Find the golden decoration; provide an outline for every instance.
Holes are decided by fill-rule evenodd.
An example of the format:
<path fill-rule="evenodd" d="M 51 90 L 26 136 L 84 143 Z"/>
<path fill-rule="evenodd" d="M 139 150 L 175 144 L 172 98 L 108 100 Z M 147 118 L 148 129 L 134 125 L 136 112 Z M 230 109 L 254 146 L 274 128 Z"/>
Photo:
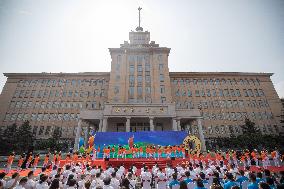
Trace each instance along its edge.
<path fill-rule="evenodd" d="M 201 150 L 201 143 L 200 139 L 193 135 L 188 135 L 188 137 L 187 135 L 183 141 L 183 145 L 184 144 L 186 150 L 188 150 L 188 153 L 193 154 L 197 153 L 199 154 Z M 192 141 L 192 144 L 194 144 L 194 148 L 192 149 L 189 148 L 189 146 Z"/>

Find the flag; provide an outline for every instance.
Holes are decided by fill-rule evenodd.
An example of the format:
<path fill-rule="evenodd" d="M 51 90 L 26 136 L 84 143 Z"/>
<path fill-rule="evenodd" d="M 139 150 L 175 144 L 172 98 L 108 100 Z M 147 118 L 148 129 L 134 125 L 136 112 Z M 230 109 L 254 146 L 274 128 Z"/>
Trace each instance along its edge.
<path fill-rule="evenodd" d="M 132 148 L 134 143 L 134 135 L 128 139 L 128 142 L 129 148 Z"/>

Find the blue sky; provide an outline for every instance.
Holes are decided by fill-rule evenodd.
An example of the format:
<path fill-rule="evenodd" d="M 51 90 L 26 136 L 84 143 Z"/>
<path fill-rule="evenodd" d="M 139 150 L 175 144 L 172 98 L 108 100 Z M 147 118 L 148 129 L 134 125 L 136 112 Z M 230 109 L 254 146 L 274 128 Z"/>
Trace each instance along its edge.
<path fill-rule="evenodd" d="M 170 71 L 191 71 L 266 72 L 272 72 L 276 74 L 271 78 L 280 97 L 284 97 L 284 0 L 177 0 L 144 0 L 140 1 L 128 0 L 0 0 L 0 92 L 6 80 L 2 73 L 9 72 L 89 72 L 110 71 L 110 59 L 108 47 L 118 47 L 124 40 L 128 40 L 128 32 L 135 29 L 138 23 L 137 12 L 137 7 L 142 5 L 142 28 L 151 32 L 151 39 L 163 46 L 172 48 L 169 58 Z"/>

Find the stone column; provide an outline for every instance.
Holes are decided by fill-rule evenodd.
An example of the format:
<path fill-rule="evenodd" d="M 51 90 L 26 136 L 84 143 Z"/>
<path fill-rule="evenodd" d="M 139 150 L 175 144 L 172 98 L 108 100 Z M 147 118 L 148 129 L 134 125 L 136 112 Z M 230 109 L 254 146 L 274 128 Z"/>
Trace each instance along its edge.
<path fill-rule="evenodd" d="M 98 131 L 101 132 L 102 132 L 103 120 L 104 119 L 100 119 L 99 126 L 99 127 Z"/>
<path fill-rule="evenodd" d="M 102 132 L 106 132 L 107 130 L 107 121 L 108 117 L 104 117 L 103 120 L 102 128 Z"/>
<path fill-rule="evenodd" d="M 206 148 L 204 136 L 202 127 L 201 118 L 199 118 L 197 119 L 198 125 L 199 138 L 201 141 L 201 149 L 202 151 L 206 151 Z"/>
<path fill-rule="evenodd" d="M 88 142 L 90 129 L 90 125 L 88 124 L 89 125 L 85 127 L 84 138 L 85 142 L 84 140 L 85 146 L 88 146 Z"/>
<path fill-rule="evenodd" d="M 176 118 L 172 118 L 172 129 L 173 131 L 177 131 L 177 123 Z"/>
<path fill-rule="evenodd" d="M 180 120 L 181 119 L 177 119 L 177 130 L 180 131 L 181 131 Z"/>
<path fill-rule="evenodd" d="M 149 117 L 150 123 L 150 131 L 154 131 L 155 130 L 153 122 L 154 117 L 153 119 L 153 117 Z"/>
<path fill-rule="evenodd" d="M 130 118 L 132 117 L 126 117 L 126 132 L 130 132 Z"/>
<path fill-rule="evenodd" d="M 74 148 L 72 149 L 77 150 L 78 150 L 79 144 L 79 139 L 81 135 L 82 125 L 82 120 L 80 119 L 79 118 L 78 125 L 76 133 L 75 140 Z"/>

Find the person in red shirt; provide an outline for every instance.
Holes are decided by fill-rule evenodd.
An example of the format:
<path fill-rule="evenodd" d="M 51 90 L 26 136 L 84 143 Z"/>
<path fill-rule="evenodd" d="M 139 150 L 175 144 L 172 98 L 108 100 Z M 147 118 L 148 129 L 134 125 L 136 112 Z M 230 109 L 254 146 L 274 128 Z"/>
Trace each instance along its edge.
<path fill-rule="evenodd" d="M 12 164 L 14 160 L 15 155 L 13 151 L 9 156 L 7 160 L 7 161 L 6 173 L 9 173 L 11 169 Z"/>
<path fill-rule="evenodd" d="M 69 152 L 66 156 L 65 161 L 65 165 L 70 165 L 71 161 L 71 154 Z"/>
<path fill-rule="evenodd" d="M 139 156 L 137 156 L 143 158 L 144 154 L 143 153 L 143 148 L 142 145 L 139 149 Z"/>
<path fill-rule="evenodd" d="M 40 158 L 39 154 L 38 154 L 34 156 L 34 164 L 33 162 L 34 171 L 35 171 L 39 162 Z"/>
<path fill-rule="evenodd" d="M 46 154 L 45 159 L 44 157 L 43 167 L 47 167 L 49 160 L 49 154 Z"/>
<path fill-rule="evenodd" d="M 25 154 L 22 154 L 19 159 L 18 162 L 17 172 L 18 172 L 23 168 L 21 168 L 23 164 L 24 160 Z"/>
<path fill-rule="evenodd" d="M 27 160 L 26 167 L 26 168 L 30 168 L 29 167 L 32 161 L 33 157 L 32 152 L 30 152 Z"/>
<path fill-rule="evenodd" d="M 61 155 L 61 151 L 60 151 L 57 156 L 57 166 L 59 167 L 62 157 Z"/>

